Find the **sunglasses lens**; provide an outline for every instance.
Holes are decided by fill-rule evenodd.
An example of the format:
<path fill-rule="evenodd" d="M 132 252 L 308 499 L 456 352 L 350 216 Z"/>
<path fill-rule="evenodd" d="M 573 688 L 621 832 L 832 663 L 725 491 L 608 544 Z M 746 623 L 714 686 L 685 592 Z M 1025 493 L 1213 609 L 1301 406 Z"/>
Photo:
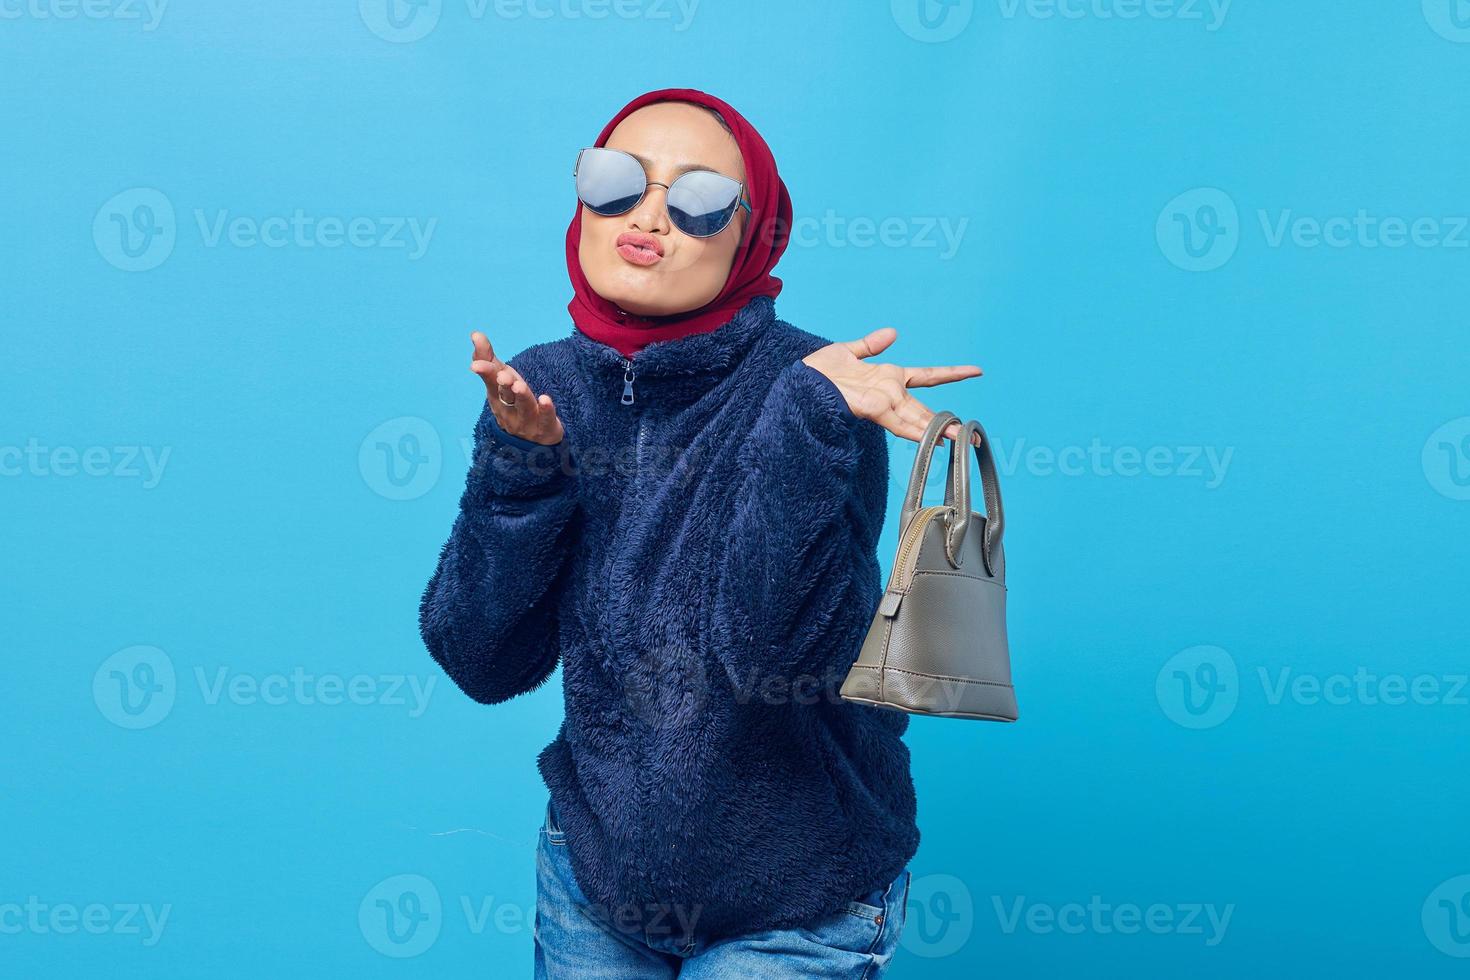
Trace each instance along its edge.
<path fill-rule="evenodd" d="M 690 171 L 674 181 L 668 192 L 668 211 L 673 224 L 682 232 L 694 237 L 709 237 L 721 231 L 730 221 L 739 203 L 740 183 L 720 174 L 702 171 Z"/>
<path fill-rule="evenodd" d="M 598 215 L 610 216 L 625 213 L 637 204 L 646 189 L 646 178 L 642 167 L 637 160 L 627 154 L 599 147 L 590 147 L 583 151 L 577 166 L 576 179 L 577 195 L 583 204 Z"/>

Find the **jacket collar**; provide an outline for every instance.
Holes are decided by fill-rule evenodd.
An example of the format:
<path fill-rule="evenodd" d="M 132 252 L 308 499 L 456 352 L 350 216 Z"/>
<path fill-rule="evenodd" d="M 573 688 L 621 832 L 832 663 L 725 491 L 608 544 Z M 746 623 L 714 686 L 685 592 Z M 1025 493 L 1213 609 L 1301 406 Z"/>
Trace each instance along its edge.
<path fill-rule="evenodd" d="M 737 312 L 731 320 L 712 331 L 651 343 L 627 359 L 616 349 L 573 328 L 571 343 L 579 366 L 594 393 L 605 391 L 610 404 L 618 405 L 624 388 L 625 374 L 631 364 L 635 401 L 644 397 L 682 400 L 699 396 L 734 371 L 775 320 L 773 296 L 755 296 Z"/>

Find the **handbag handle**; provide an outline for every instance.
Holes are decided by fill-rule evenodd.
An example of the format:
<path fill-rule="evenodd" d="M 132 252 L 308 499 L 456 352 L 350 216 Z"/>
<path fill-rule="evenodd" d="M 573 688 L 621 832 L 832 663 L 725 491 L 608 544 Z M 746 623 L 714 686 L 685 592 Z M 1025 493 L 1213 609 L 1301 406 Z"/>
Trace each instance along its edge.
<path fill-rule="evenodd" d="M 954 413 L 946 410 L 936 413 L 931 419 L 920 439 L 909 482 L 905 495 L 900 518 L 900 533 L 907 527 L 920 506 L 923 491 L 935 447 L 943 431 L 950 424 L 960 420 Z"/>
<path fill-rule="evenodd" d="M 962 447 L 974 445 L 973 436 L 979 435 L 979 444 L 975 446 L 985 506 L 985 535 L 981 550 L 987 574 L 994 576 L 996 567 L 995 554 L 1004 530 L 1004 517 L 997 472 L 988 437 L 978 420 L 972 419 L 964 424 L 962 435 L 951 448 L 949 484 L 946 501 L 953 509 L 955 516 L 947 535 L 946 544 L 951 562 L 958 567 L 957 557 L 961 556 L 960 547 L 971 520 L 968 455 Z"/>

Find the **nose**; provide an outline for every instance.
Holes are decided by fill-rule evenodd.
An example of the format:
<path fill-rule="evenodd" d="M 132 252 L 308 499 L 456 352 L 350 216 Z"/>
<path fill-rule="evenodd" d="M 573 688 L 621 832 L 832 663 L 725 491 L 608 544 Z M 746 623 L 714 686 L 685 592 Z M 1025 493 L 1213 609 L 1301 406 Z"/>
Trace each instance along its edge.
<path fill-rule="evenodd" d="M 667 195 L 668 185 L 659 182 L 649 181 L 648 188 L 643 197 L 628 216 L 628 229 L 651 234 L 667 234 L 671 223 L 667 213 Z M 657 192 L 654 188 L 663 188 Z"/>

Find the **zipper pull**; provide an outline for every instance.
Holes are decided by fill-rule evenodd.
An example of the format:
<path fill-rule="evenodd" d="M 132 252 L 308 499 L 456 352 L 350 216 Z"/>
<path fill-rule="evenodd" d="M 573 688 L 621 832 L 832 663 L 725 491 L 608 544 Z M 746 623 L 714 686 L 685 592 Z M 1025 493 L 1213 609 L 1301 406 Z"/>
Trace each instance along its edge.
<path fill-rule="evenodd" d="M 628 405 L 634 403 L 633 383 L 635 376 L 632 367 L 632 363 L 630 359 L 624 358 L 625 369 L 624 380 L 624 386 L 621 399 L 621 404 Z"/>

